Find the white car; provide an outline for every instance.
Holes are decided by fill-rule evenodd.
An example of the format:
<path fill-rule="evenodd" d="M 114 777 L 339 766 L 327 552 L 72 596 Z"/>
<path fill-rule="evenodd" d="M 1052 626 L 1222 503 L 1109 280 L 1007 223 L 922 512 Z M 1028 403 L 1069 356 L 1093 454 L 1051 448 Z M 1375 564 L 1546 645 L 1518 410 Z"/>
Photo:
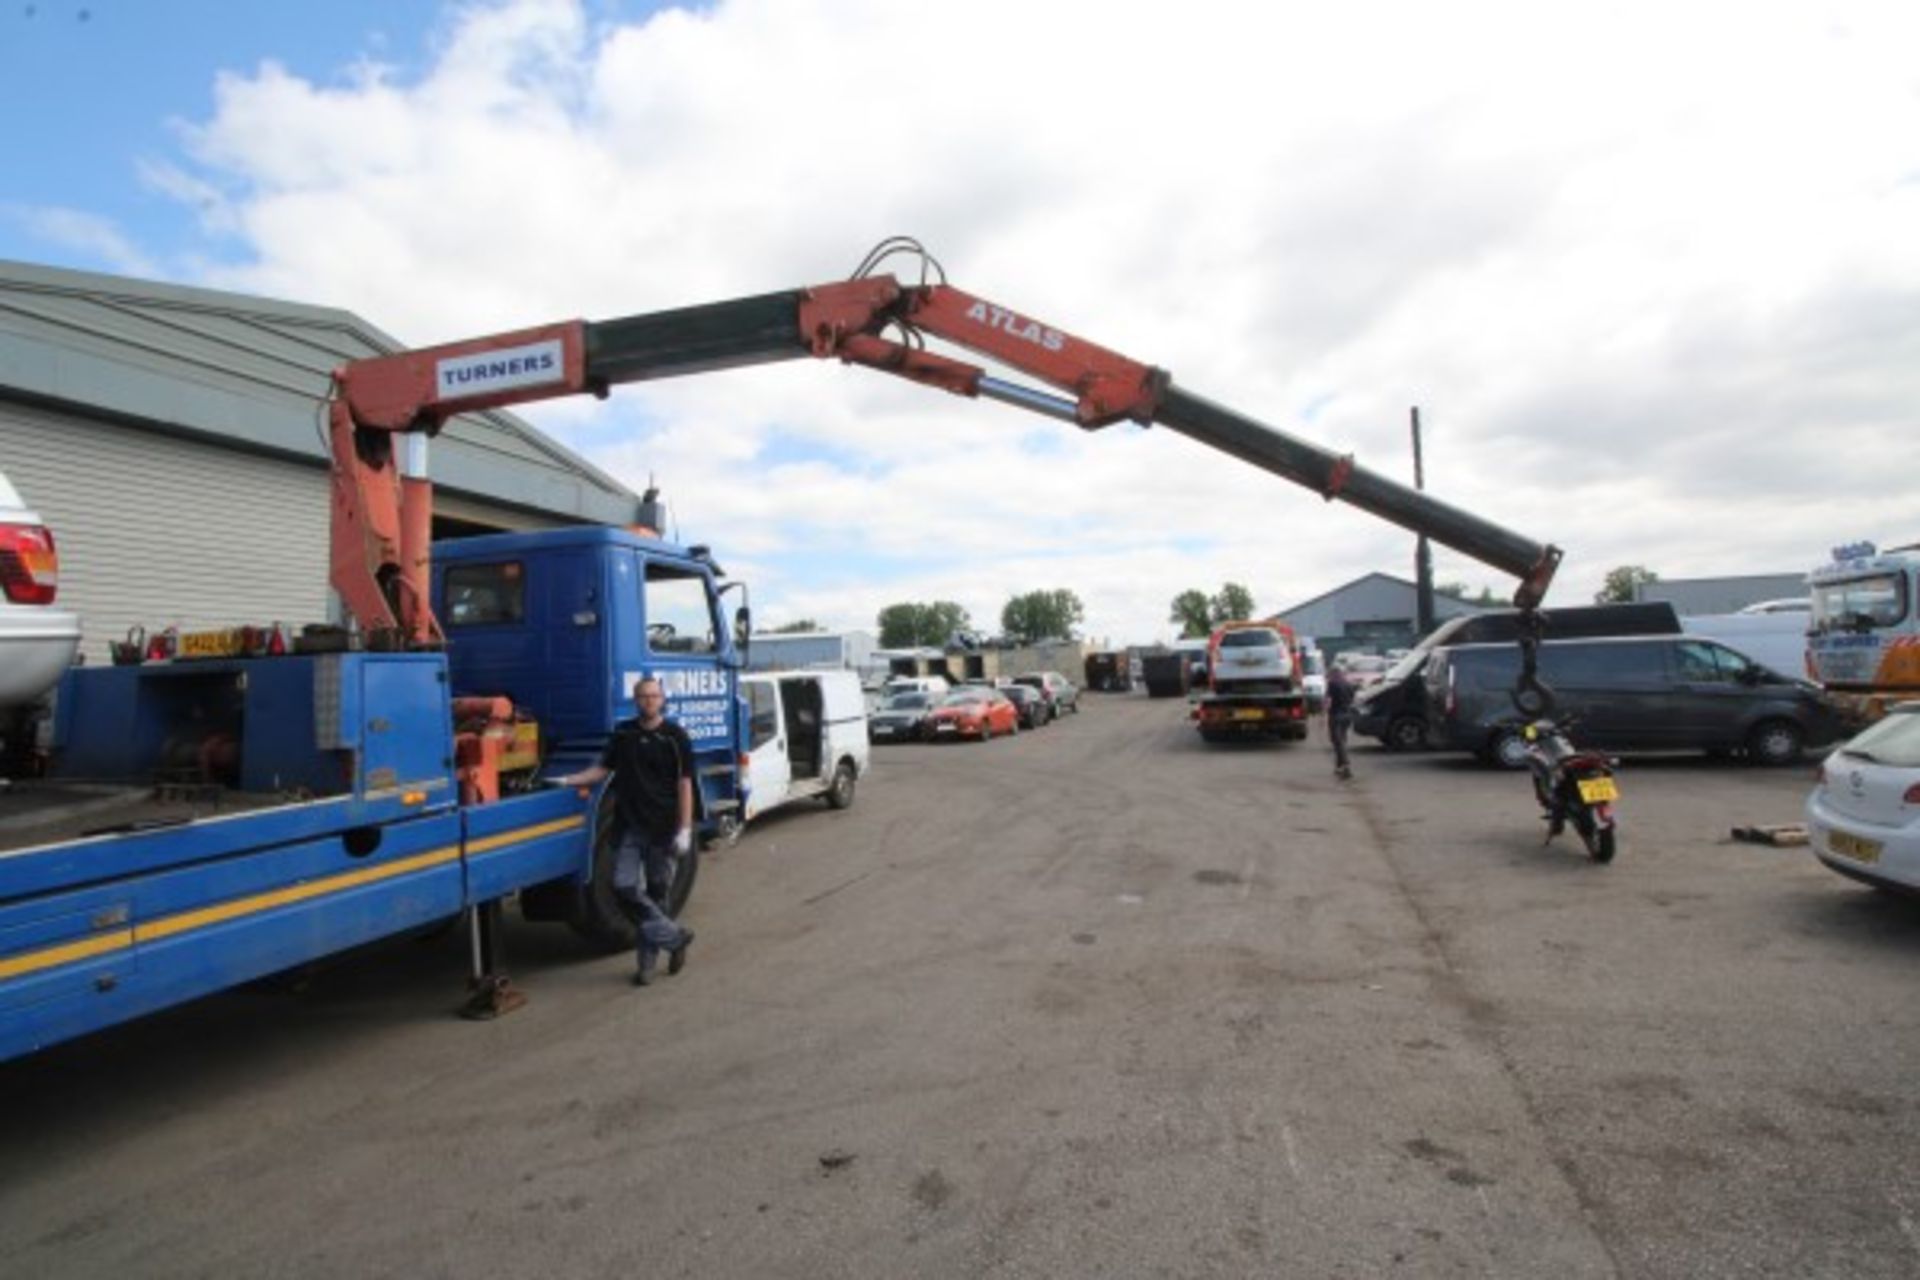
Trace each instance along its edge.
<path fill-rule="evenodd" d="M 1821 862 L 1836 872 L 1881 888 L 1920 894 L 1920 701 L 1899 704 L 1885 716 L 1834 751 L 1820 766 L 1815 787 L 1806 802 L 1809 842 Z"/>
<path fill-rule="evenodd" d="M 31 704 L 54 686 L 71 662 L 81 636 L 78 615 L 54 606 L 58 583 L 58 558 L 52 533 L 26 505 L 4 475 L 0 473 L 0 712 Z"/>
<path fill-rule="evenodd" d="M 1326 698 L 1326 666 L 1324 656 L 1320 650 L 1312 648 L 1301 650 L 1301 688 L 1306 697 L 1309 712 L 1314 713 L 1324 709 Z"/>

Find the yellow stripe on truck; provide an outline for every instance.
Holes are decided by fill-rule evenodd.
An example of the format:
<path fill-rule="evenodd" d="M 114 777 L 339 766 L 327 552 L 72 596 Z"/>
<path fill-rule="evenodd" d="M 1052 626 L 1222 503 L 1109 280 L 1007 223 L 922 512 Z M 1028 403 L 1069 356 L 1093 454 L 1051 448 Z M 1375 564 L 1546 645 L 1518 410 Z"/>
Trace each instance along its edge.
<path fill-rule="evenodd" d="M 460 853 L 458 846 L 447 847 L 363 869 L 160 919 L 134 928 L 136 942 L 152 941 L 250 914 L 457 861 Z"/>
<path fill-rule="evenodd" d="M 133 942 L 133 930 L 121 929 L 109 933 L 96 935 L 74 942 L 14 956 L 0 961 L 0 980 L 9 979 L 66 963 L 130 947 Z"/>
<path fill-rule="evenodd" d="M 577 815 L 555 820 L 470 842 L 467 847 L 469 856 L 487 853 L 509 845 L 583 827 L 586 820 L 584 816 Z"/>

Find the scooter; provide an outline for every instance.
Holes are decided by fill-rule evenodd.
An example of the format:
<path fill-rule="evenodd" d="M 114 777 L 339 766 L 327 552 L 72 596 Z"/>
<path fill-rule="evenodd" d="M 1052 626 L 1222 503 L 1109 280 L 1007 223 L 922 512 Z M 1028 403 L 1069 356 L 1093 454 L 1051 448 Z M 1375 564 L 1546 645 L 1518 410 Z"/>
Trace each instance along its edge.
<path fill-rule="evenodd" d="M 1616 845 L 1614 804 L 1620 796 L 1613 772 L 1618 761 L 1600 753 L 1574 747 L 1564 725 L 1549 719 L 1536 719 L 1522 728 L 1534 792 L 1549 826 L 1543 844 L 1560 834 L 1570 822 L 1593 861 L 1604 864 L 1613 860 Z"/>

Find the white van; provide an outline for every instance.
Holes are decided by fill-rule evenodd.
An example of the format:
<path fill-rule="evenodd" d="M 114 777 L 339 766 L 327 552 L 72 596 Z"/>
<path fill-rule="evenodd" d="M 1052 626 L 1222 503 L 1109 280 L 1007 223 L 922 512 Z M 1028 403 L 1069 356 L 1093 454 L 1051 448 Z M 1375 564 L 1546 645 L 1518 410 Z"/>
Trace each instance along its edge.
<path fill-rule="evenodd" d="M 923 677 L 896 676 L 887 680 L 882 688 L 883 696 L 890 697 L 899 693 L 911 692 L 924 693 L 937 698 L 951 691 L 950 681 L 942 676 L 935 675 Z"/>
<path fill-rule="evenodd" d="M 750 722 L 748 741 L 745 810 L 746 821 L 792 801 L 819 797 L 832 807 L 843 809 L 853 804 L 856 782 L 867 774 L 871 758 L 865 701 L 857 674 L 849 670 L 751 672 L 740 676 L 741 695 L 748 703 Z"/>

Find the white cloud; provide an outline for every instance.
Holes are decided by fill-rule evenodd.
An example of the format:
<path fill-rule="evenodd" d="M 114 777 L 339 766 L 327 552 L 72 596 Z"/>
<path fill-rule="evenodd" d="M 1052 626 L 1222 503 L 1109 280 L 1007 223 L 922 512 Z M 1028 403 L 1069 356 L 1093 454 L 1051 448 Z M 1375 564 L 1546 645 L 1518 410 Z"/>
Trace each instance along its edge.
<path fill-rule="evenodd" d="M 161 273 L 152 259 L 140 249 L 136 242 L 111 220 L 83 210 L 0 201 L 0 217 L 19 225 L 38 238 L 101 260 L 118 272 L 132 275 L 155 276 Z"/>
<path fill-rule="evenodd" d="M 1910 478 L 1920 457 L 1920 63 L 1920 11 L 1898 4 L 1321 5 L 921 4 L 740 0 L 600 25 L 567 0 L 449 8 L 425 73 L 409 80 L 367 61 L 320 85 L 270 65 L 220 78 L 215 114 L 195 126 L 167 184 L 218 213 L 244 246 L 208 283 L 349 307 L 411 341 L 432 342 L 572 316 L 602 318 L 834 280 L 885 234 L 912 232 L 940 256 L 956 284 L 1175 373 L 1180 385 L 1406 480 L 1408 405 L 1425 407 L 1430 487 L 1450 502 L 1569 552 L 1554 599 L 1584 599 L 1615 564 L 1644 563 L 1668 577 L 1805 568 L 1843 539 L 1913 534 Z M 1067 585 L 1088 603 L 1089 630 L 1121 641 L 1157 635 L 1176 591 L 1240 580 L 1269 608 L 1300 601 L 1371 569 L 1410 573 L 1412 538 L 1159 429 L 1093 432 L 809 362 L 621 389 L 612 402 L 543 405 L 526 413 L 638 488 L 657 475 L 686 536 L 759 571 L 758 610 L 857 626 L 897 598 L 958 598 L 989 624 L 1011 592 Z M 848 555 L 878 546 L 926 567 L 852 581 Z M 1509 590 L 1505 576 L 1447 553 L 1440 576 Z"/>

